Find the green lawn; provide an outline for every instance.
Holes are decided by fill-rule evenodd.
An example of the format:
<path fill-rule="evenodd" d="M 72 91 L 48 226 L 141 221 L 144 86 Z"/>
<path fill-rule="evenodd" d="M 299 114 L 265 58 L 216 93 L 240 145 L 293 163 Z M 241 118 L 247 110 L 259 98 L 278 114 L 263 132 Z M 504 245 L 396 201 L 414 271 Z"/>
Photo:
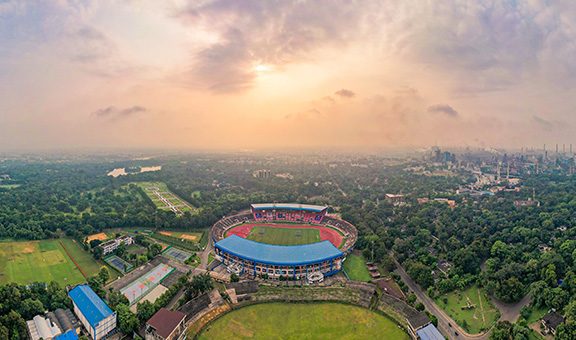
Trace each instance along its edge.
<path fill-rule="evenodd" d="M 215 258 L 213 254 L 214 253 L 209 253 L 208 259 L 208 263 L 206 264 L 210 264 Z"/>
<path fill-rule="evenodd" d="M 281 245 L 299 245 L 320 242 L 320 235 L 318 229 L 298 228 L 266 227 L 256 226 L 251 231 L 247 238 L 254 241 L 270 244 Z"/>
<path fill-rule="evenodd" d="M 408 335 L 393 322 L 384 316 L 360 307 L 334 303 L 294 304 L 268 303 L 245 307 L 228 313 L 207 326 L 200 334 L 199 339 L 409 339 Z M 190 338 L 194 338 L 194 334 L 190 334 Z"/>
<path fill-rule="evenodd" d="M 544 307 L 537 309 L 533 307 L 531 307 L 531 312 L 526 321 L 527 321 L 528 324 L 533 324 L 531 323 L 537 322 L 548 312 L 548 308 Z"/>
<path fill-rule="evenodd" d="M 182 213 L 188 211 L 192 213 L 198 213 L 200 210 L 195 208 L 187 202 L 183 200 L 170 191 L 165 183 L 159 182 L 137 182 L 133 184 L 135 184 L 144 190 L 147 195 L 152 201 L 158 209 L 169 211 L 172 211 L 170 207 L 165 204 L 157 194 L 155 194 L 155 190 L 159 192 L 161 196 L 169 201 L 181 211 Z"/>
<path fill-rule="evenodd" d="M 475 285 L 461 292 L 456 291 L 440 296 L 435 300 L 439 307 L 443 309 L 462 327 L 472 334 L 480 333 L 482 330 L 490 328 L 496 321 L 500 314 L 487 297 L 486 293 Z M 475 308 L 463 309 L 469 304 Z M 445 298 L 448 303 L 445 303 Z"/>
<path fill-rule="evenodd" d="M 0 242 L 0 283 L 15 282 L 21 284 L 26 284 L 37 281 L 47 282 L 52 281 L 56 281 L 63 285 L 68 284 L 77 284 L 85 281 L 84 277 L 68 256 L 59 242 L 64 240 L 54 240 L 31 241 L 7 242 Z M 90 262 L 83 258 L 79 261 L 88 267 Z"/>
<path fill-rule="evenodd" d="M 370 274 L 365 264 L 365 259 L 360 255 L 355 255 L 351 254 L 347 256 L 347 257 L 344 263 L 344 269 L 350 279 L 350 280 L 367 282 L 371 280 Z"/>
<path fill-rule="evenodd" d="M 68 252 L 82 269 L 83 272 L 89 277 L 97 274 L 101 268 L 104 266 L 108 267 L 110 274 L 110 279 L 111 281 L 121 276 L 114 270 L 103 263 L 96 261 L 89 252 L 84 250 L 80 244 L 76 240 L 70 239 L 60 239 L 65 248 Z"/>

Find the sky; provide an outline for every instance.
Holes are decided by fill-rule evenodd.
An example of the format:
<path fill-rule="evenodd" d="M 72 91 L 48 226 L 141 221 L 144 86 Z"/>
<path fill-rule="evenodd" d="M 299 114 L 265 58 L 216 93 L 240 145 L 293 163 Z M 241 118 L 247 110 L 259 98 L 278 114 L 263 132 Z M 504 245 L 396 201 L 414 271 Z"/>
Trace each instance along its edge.
<path fill-rule="evenodd" d="M 441 0 L 293 0 L 115 0 L 0 0 L 0 150 L 33 149 L 113 148 L 244 149 L 299 148 L 367 149 L 432 146 L 430 145 L 515 148 L 574 143 L 576 99 L 576 2 L 569 0 Z"/>

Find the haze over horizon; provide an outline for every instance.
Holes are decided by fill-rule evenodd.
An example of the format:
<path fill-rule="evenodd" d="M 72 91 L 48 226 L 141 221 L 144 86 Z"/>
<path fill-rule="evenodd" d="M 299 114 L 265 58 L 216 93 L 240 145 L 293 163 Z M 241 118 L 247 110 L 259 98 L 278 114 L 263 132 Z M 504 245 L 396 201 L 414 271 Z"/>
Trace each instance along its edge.
<path fill-rule="evenodd" d="M 411 0 L 335 1 L 243 1 L 229 0 L 197 1 L 84 1 L 49 0 L 30 2 L 0 0 L 0 151 L 16 149 L 109 148 L 242 149 L 299 148 L 371 149 L 442 145 L 516 147 L 572 143 L 576 117 L 573 112 L 576 105 L 576 25 L 576 3 L 572 1 L 433 1 Z"/>

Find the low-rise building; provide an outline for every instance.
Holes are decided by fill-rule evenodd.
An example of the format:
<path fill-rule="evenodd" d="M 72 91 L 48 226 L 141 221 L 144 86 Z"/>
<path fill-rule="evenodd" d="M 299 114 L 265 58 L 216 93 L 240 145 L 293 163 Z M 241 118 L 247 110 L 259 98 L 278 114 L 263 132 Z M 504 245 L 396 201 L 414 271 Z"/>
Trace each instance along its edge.
<path fill-rule="evenodd" d="M 172 311 L 165 308 L 162 308 L 147 321 L 145 329 L 145 340 L 176 340 L 185 329 L 185 325 L 186 314 L 179 311 Z"/>
<path fill-rule="evenodd" d="M 31 340 L 41 340 L 39 339 L 50 340 L 54 339 L 63 332 L 61 330 L 55 323 L 53 323 L 50 319 L 40 315 L 36 315 L 33 319 L 26 322 L 27 326 L 28 333 Z"/>
<path fill-rule="evenodd" d="M 428 325 L 416 331 L 416 332 L 418 339 L 423 340 L 444 340 L 445 338 L 432 323 L 429 323 Z"/>
<path fill-rule="evenodd" d="M 554 335 L 556 334 L 556 330 L 559 325 L 564 322 L 564 317 L 555 311 L 550 311 L 552 312 L 547 313 L 541 320 L 544 335 L 545 334 L 550 334 Z"/>
<path fill-rule="evenodd" d="M 127 236 L 120 237 L 100 244 L 99 247 L 101 247 L 103 251 L 102 255 L 106 255 L 116 250 L 119 246 L 123 244 L 126 245 L 130 245 L 134 243 L 134 240 L 132 236 L 127 235 Z"/>
<path fill-rule="evenodd" d="M 70 290 L 68 294 L 72 300 L 74 308 L 74 312 L 78 318 L 82 323 L 90 335 L 93 340 L 102 339 L 116 328 L 116 313 L 112 311 L 109 307 L 86 283 L 82 285 L 79 285 Z"/>

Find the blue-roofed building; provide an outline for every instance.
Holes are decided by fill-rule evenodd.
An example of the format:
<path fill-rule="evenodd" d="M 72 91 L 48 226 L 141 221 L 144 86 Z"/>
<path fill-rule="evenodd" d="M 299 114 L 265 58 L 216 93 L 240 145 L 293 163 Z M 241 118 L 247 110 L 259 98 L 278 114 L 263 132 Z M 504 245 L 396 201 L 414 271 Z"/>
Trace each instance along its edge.
<path fill-rule="evenodd" d="M 68 294 L 73 301 L 74 311 L 77 316 L 94 340 L 100 339 L 104 337 L 116 328 L 116 313 L 112 311 L 109 307 L 88 285 L 84 284 L 85 285 L 79 285 L 70 290 Z"/>
<path fill-rule="evenodd" d="M 64 333 L 59 335 L 54 339 L 56 340 L 78 340 L 78 336 L 75 330 L 74 329 L 70 329 Z"/>
<path fill-rule="evenodd" d="M 309 274 L 321 272 L 325 277 L 332 275 L 341 270 L 344 257 L 344 253 L 338 249 L 329 241 L 324 241 L 310 244 L 290 246 L 274 245 L 261 243 L 245 239 L 236 235 L 232 235 L 214 244 L 217 259 L 227 266 L 230 272 L 242 275 L 261 276 L 266 275 L 270 278 L 278 278 L 283 277 L 297 279 L 306 278 Z"/>
<path fill-rule="evenodd" d="M 434 325 L 430 323 L 426 326 L 416 331 L 419 340 L 445 340 L 445 338 L 438 330 Z"/>

